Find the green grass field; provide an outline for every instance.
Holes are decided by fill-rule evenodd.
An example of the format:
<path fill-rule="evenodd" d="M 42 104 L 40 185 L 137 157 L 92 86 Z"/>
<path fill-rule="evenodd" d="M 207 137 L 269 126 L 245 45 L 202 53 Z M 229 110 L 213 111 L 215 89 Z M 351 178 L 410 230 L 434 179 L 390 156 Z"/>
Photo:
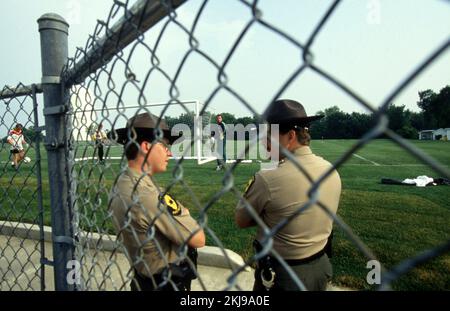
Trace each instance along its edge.
<path fill-rule="evenodd" d="M 381 178 L 386 177 L 400 180 L 421 175 L 440 177 L 431 169 L 388 140 L 376 140 L 360 150 L 338 170 L 343 182 L 343 189 L 338 214 L 376 255 L 387 269 L 401 261 L 447 240 L 450 235 L 450 186 L 439 186 L 422 188 L 416 187 L 385 185 L 380 183 Z M 113 232 L 110 219 L 107 212 L 107 195 L 120 169 L 121 160 L 111 160 L 103 167 L 90 160 L 78 162 L 74 165 L 78 189 L 75 199 L 80 210 L 80 224 L 85 229 L 102 232 Z M 0 219 L 28 222 L 37 222 L 35 162 L 25 165 L 16 174 L 7 162 L 8 150 L 1 149 L 0 187 L 2 194 L 0 204 Z M 199 166 L 193 160 L 183 162 L 183 180 L 174 185 L 170 192 L 188 207 L 195 217 L 200 213 L 195 201 L 204 207 L 223 186 L 223 172 L 214 172 L 215 162 Z M 234 222 L 234 210 L 237 200 L 233 193 L 227 193 L 206 211 L 208 227 L 226 248 L 232 249 L 247 259 L 252 255 L 251 243 L 256 229 L 238 229 Z M 366 284 L 367 261 L 339 227 L 335 225 L 334 254 L 332 260 L 334 271 L 333 283 L 356 289 L 371 289 L 375 287 Z M 414 269 L 394 282 L 394 290 L 450 290 L 450 255 L 445 255 Z M 327 140 L 312 142 L 313 151 L 331 162 L 335 161 L 357 141 L 351 140 Z M 450 168 L 450 143 L 434 141 L 410 141 L 416 146 L 444 164 Z M 259 170 L 259 163 L 240 164 L 233 174 L 234 186 L 241 191 L 250 177 Z M 46 225 L 50 224 L 48 176 L 45 151 L 41 151 L 43 157 L 42 166 L 45 214 L 44 218 Z M 159 185 L 166 187 L 172 183 L 174 174 L 173 169 L 175 161 L 171 161 L 168 172 L 157 177 Z M 76 157 L 92 157 L 93 149 L 82 146 L 76 150 Z M 121 156 L 121 148 L 113 147 L 109 155 Z M 209 233 L 207 245 L 218 245 Z M 28 155 L 35 159 L 31 150 Z"/>

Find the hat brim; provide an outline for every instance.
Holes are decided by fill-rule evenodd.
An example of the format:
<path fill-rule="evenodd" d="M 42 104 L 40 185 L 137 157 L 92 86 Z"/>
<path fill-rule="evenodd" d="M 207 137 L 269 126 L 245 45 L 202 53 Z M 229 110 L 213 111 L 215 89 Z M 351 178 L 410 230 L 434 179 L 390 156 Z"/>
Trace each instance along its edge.
<path fill-rule="evenodd" d="M 306 126 L 313 122 L 323 118 L 325 116 L 321 115 L 317 115 L 315 116 L 311 116 L 300 118 L 288 118 L 281 120 L 269 120 L 267 121 L 271 124 L 290 125 L 295 125 Z"/>
<path fill-rule="evenodd" d="M 113 130 L 107 135 L 110 140 L 115 141 L 120 144 L 125 145 L 130 139 L 145 138 L 151 141 L 155 140 L 155 132 L 153 128 L 134 128 L 134 131 L 131 131 L 127 128 L 122 128 L 120 129 Z M 173 144 L 175 141 L 180 142 L 183 140 L 181 135 L 172 135 L 170 130 L 163 130 L 163 137 L 168 140 L 169 144 Z"/>

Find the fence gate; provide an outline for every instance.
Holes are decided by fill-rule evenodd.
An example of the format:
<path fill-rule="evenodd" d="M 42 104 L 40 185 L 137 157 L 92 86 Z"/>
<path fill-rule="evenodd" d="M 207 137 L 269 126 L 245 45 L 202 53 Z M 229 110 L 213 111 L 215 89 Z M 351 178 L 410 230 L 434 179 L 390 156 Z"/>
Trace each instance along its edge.
<path fill-rule="evenodd" d="M 25 86 L 20 84 L 15 87 L 4 87 L 0 92 L 0 102 L 2 114 L 0 116 L 0 133 L 2 141 L 0 147 L 0 291 L 11 290 L 45 290 L 45 265 L 47 261 L 45 257 L 44 222 L 48 215 L 49 210 L 44 211 L 42 187 L 41 162 L 41 127 L 39 126 L 37 93 L 42 93 L 40 85 Z M 8 138 L 18 123 L 22 124 L 24 137 L 26 142 L 23 146 L 26 158 L 14 168 L 13 164 L 12 144 L 8 143 Z"/>

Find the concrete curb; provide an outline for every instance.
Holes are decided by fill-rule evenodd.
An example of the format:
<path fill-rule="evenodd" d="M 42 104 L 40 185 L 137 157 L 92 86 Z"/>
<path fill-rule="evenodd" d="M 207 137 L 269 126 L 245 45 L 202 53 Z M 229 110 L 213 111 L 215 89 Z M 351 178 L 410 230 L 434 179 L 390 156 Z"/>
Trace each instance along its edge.
<path fill-rule="evenodd" d="M 243 258 L 238 254 L 228 249 L 221 250 L 221 248 L 212 246 L 205 246 L 205 247 L 198 249 L 198 265 L 210 266 L 234 270 L 245 265 Z M 26 239 L 40 240 L 40 232 L 38 224 L 31 224 L 8 221 L 0 221 L 0 234 L 5 235 L 13 236 Z M 112 235 L 102 234 L 83 231 L 81 235 L 81 241 L 83 244 L 87 239 L 88 246 L 100 248 L 104 251 L 115 251 L 123 252 L 121 244 L 117 242 L 116 236 Z M 44 226 L 44 242 L 52 242 L 52 231 L 50 226 Z M 244 271 L 250 271 L 251 267 L 246 267 Z"/>

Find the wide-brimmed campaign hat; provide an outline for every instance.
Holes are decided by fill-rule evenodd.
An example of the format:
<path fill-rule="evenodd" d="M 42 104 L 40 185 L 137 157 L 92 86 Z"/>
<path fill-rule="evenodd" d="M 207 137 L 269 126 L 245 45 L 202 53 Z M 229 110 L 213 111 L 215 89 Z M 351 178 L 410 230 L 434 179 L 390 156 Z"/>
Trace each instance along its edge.
<path fill-rule="evenodd" d="M 306 112 L 302 104 L 296 101 L 287 99 L 283 99 L 272 102 L 266 110 L 263 116 L 266 121 L 270 124 L 276 124 L 294 126 L 296 125 L 301 126 L 308 126 L 311 122 L 315 121 L 324 117 L 323 115 L 307 116 Z"/>
<path fill-rule="evenodd" d="M 161 119 L 158 125 L 159 118 L 151 113 L 143 113 L 134 116 L 128 120 L 125 128 L 121 128 L 110 132 L 109 138 L 114 140 L 121 144 L 126 144 L 130 139 L 135 140 L 138 138 L 145 138 L 151 141 L 155 140 L 158 135 L 158 129 L 162 131 L 162 137 L 167 139 L 171 145 L 175 141 L 181 137 L 180 135 L 172 135 L 170 130 L 165 120 Z"/>

